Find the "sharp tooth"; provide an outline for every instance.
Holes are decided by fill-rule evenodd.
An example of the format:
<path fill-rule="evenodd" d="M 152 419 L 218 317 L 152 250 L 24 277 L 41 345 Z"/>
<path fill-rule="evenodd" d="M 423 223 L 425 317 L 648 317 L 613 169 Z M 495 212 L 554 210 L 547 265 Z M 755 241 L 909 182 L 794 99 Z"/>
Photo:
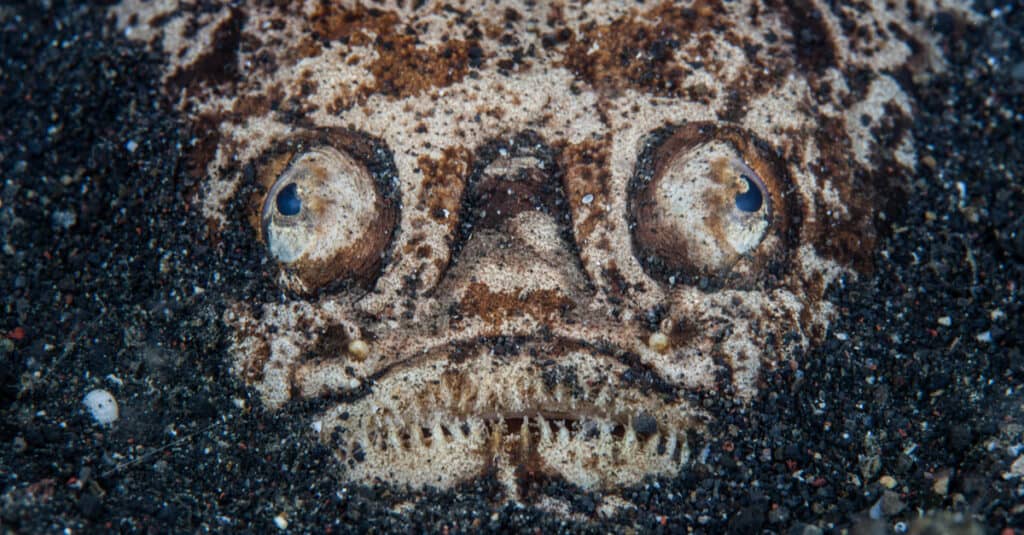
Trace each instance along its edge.
<path fill-rule="evenodd" d="M 538 415 L 538 424 L 540 432 L 540 442 L 543 444 L 550 444 L 552 441 L 552 436 L 550 428 L 548 423 L 542 416 Z"/>
<path fill-rule="evenodd" d="M 667 440 L 665 448 L 665 456 L 671 459 L 674 455 L 675 451 L 678 446 L 677 434 L 670 431 L 667 437 Z"/>
<path fill-rule="evenodd" d="M 570 434 L 568 430 L 565 426 L 563 420 L 556 420 L 556 425 L 558 428 L 558 440 L 559 444 L 563 445 L 567 445 L 571 439 Z"/>
<path fill-rule="evenodd" d="M 492 423 L 491 436 L 490 438 L 492 451 L 498 451 L 502 444 L 506 426 L 503 417 L 499 417 L 499 421 Z"/>
<path fill-rule="evenodd" d="M 530 442 L 529 421 L 528 416 L 524 416 L 520 430 L 520 442 L 521 448 L 524 452 L 529 450 L 530 446 Z"/>

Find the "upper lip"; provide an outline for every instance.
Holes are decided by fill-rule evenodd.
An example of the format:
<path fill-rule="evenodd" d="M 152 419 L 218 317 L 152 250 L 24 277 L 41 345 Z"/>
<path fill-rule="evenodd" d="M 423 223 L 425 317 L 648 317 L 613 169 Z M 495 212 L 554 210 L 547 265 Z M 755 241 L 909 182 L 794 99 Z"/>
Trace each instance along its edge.
<path fill-rule="evenodd" d="M 400 369 L 410 367 L 439 355 L 454 360 L 453 356 L 471 353 L 481 346 L 489 346 L 500 351 L 509 351 L 510 346 L 519 348 L 512 350 L 529 351 L 544 347 L 585 347 L 588 351 L 605 355 L 609 358 L 630 354 L 630 349 L 621 345 L 623 340 L 635 340 L 640 347 L 648 334 L 638 327 L 610 321 L 590 321 L 566 322 L 554 321 L 540 329 L 501 329 L 502 334 L 495 337 L 493 331 L 481 325 L 474 325 L 457 333 L 431 334 L 425 331 L 413 337 L 408 333 L 395 337 L 382 337 L 374 341 L 372 359 L 378 359 L 373 364 L 372 377 L 379 379 Z M 329 358 L 325 360 L 315 359 L 302 363 L 294 373 L 295 384 L 305 397 L 327 394 L 344 385 L 329 382 L 334 376 L 321 373 L 327 367 L 339 367 L 339 360 Z"/>

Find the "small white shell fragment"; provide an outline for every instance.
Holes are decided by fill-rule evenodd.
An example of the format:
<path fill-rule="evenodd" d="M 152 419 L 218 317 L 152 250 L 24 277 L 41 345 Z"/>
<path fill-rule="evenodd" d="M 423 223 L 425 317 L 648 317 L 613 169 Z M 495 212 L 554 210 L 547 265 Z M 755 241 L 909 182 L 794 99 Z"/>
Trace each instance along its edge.
<path fill-rule="evenodd" d="M 273 521 L 276 527 L 280 530 L 286 530 L 288 527 L 288 522 L 287 518 L 283 512 L 274 517 Z"/>
<path fill-rule="evenodd" d="M 110 425 L 118 419 L 119 415 L 119 410 L 117 402 L 113 395 L 108 391 L 101 389 L 95 389 L 85 395 L 83 402 L 90 414 L 98 424 L 105 426 Z"/>
<path fill-rule="evenodd" d="M 1013 462 L 1010 468 L 1010 471 L 1003 473 L 1003 479 L 1008 480 L 1012 479 L 1019 478 L 1024 475 L 1024 455 L 1021 455 Z"/>

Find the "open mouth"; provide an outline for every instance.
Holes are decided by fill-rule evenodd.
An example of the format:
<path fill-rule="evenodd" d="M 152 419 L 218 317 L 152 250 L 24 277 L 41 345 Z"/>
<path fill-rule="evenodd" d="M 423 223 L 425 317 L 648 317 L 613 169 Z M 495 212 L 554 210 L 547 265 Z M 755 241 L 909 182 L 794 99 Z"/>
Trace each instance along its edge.
<path fill-rule="evenodd" d="M 510 486 L 527 475 L 561 478 L 585 489 L 609 488 L 638 483 L 647 475 L 674 475 L 690 456 L 685 432 L 700 426 L 700 413 L 684 401 L 637 387 L 624 379 L 629 367 L 609 356 L 584 347 L 562 344 L 557 347 L 531 343 L 515 354 L 499 354 L 480 346 L 477 355 L 454 363 L 440 354 L 390 371 L 377 382 L 372 393 L 358 401 L 337 406 L 324 416 L 320 435 L 347 468 L 349 478 L 369 483 L 382 481 L 419 488 L 427 486 L 446 488 L 491 470 Z"/>

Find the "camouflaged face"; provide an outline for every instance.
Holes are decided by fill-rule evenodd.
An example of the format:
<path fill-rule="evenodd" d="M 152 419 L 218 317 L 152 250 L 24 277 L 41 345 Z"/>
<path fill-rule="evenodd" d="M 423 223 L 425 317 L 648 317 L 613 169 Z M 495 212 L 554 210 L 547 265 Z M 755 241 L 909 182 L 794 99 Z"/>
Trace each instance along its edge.
<path fill-rule="evenodd" d="M 688 433 L 699 432 L 705 415 L 689 401 L 695 392 L 713 390 L 745 400 L 757 393 L 761 372 L 788 360 L 790 351 L 821 338 L 835 310 L 823 296 L 836 279 L 870 268 L 879 184 L 910 173 L 917 158 L 908 127 L 915 110 L 904 84 L 942 65 L 941 48 L 927 26 L 938 11 L 971 16 L 954 1 L 632 3 L 628 2 L 386 2 L 355 3 L 245 2 L 224 8 L 217 3 L 127 0 L 112 10 L 125 34 L 167 52 L 165 89 L 192 121 L 198 136 L 189 151 L 193 172 L 207 177 L 196 198 L 216 240 L 220 228 L 245 219 L 249 239 L 262 241 L 283 301 L 234 303 L 224 318 L 235 329 L 234 368 L 273 408 L 301 398 L 346 399 L 315 419 L 318 431 L 350 481 L 448 487 L 489 471 L 513 489 L 536 477 L 558 477 L 584 488 L 610 491 L 652 475 L 671 475 L 689 462 Z"/>

